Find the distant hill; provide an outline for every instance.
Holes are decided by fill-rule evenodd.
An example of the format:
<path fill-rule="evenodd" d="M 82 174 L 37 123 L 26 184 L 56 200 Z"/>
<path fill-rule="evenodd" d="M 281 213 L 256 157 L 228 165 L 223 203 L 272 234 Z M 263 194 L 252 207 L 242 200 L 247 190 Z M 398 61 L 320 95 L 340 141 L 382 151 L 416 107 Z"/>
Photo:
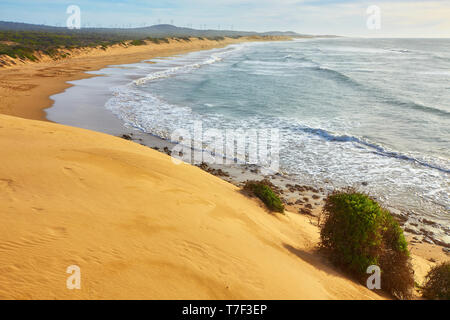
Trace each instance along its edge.
<path fill-rule="evenodd" d="M 53 32 L 59 31 L 63 31 L 60 29 L 66 29 L 64 28 L 50 26 L 22 23 L 12 22 L 0 21 L 0 30 L 7 31 L 55 31 Z"/>
<path fill-rule="evenodd" d="M 145 27 L 133 28 L 83 28 L 79 30 L 70 30 L 64 27 L 58 27 L 23 23 L 0 21 L 0 30 L 5 31 L 35 31 L 61 33 L 97 33 L 114 35 L 134 39 L 149 37 L 225 37 L 248 36 L 279 36 L 302 37 L 315 37 L 312 35 L 305 35 L 290 31 L 285 32 L 275 31 L 267 32 L 263 33 L 244 31 L 218 30 L 202 30 L 180 27 L 168 24 L 162 24 Z"/>

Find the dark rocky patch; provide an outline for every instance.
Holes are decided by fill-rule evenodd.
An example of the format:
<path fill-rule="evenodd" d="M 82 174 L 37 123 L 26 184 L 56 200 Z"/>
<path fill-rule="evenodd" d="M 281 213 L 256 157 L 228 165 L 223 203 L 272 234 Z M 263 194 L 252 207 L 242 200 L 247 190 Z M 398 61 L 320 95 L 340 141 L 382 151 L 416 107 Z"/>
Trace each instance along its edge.
<path fill-rule="evenodd" d="M 168 147 L 164 147 L 164 149 L 163 149 L 166 154 L 170 156 L 171 156 L 171 149 L 170 151 Z"/>
<path fill-rule="evenodd" d="M 312 211 L 305 208 L 300 208 L 299 211 L 299 213 L 307 215 L 309 215 L 313 216 L 312 212 L 310 212 Z"/>
<path fill-rule="evenodd" d="M 130 135 L 124 134 L 121 136 L 120 137 L 126 140 L 132 140 L 132 137 Z"/>

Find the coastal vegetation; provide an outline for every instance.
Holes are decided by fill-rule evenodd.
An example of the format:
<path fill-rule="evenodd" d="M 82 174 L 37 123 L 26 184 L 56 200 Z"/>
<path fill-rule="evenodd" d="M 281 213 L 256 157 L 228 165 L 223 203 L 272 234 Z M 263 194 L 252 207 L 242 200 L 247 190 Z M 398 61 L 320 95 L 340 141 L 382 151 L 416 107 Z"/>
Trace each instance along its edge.
<path fill-rule="evenodd" d="M 0 55 L 6 55 L 12 58 L 16 59 L 18 58 L 24 60 L 36 61 L 38 59 L 35 55 L 35 50 L 34 50 L 29 47 L 24 47 L 26 46 L 12 44 L 12 45 L 8 44 L 0 43 Z"/>
<path fill-rule="evenodd" d="M 143 40 L 133 40 L 129 43 L 132 45 L 137 46 L 144 45 L 147 43 Z"/>
<path fill-rule="evenodd" d="M 336 191 L 327 197 L 320 219 L 321 237 L 320 247 L 326 252 L 332 262 L 364 283 L 368 276 L 366 272 L 367 268 L 372 265 L 378 266 L 381 271 L 381 288 L 395 297 L 401 299 L 406 299 L 411 297 L 414 282 L 413 273 L 406 241 L 403 232 L 398 223 L 392 216 L 389 211 L 383 208 L 373 199 L 367 195 L 351 189 Z"/>
<path fill-rule="evenodd" d="M 153 43 L 158 44 L 165 43 L 169 43 L 169 39 L 167 38 L 160 38 L 148 37 L 145 39 Z M 177 40 L 179 40 L 179 38 L 174 38 Z"/>
<path fill-rule="evenodd" d="M 277 194 L 272 190 L 271 183 L 265 179 L 261 181 L 247 181 L 244 187 L 244 191 L 257 197 L 266 205 L 268 209 L 275 212 L 284 213 L 284 206 L 281 200 Z"/>
<path fill-rule="evenodd" d="M 89 47 L 105 47 L 123 42 L 127 40 L 121 37 L 109 34 L 89 33 L 88 32 L 80 33 L 75 32 L 71 33 L 62 33 L 38 31 L 10 31 L 0 31 L 0 55 L 7 55 L 13 58 L 18 58 L 28 60 L 37 60 L 35 53 L 39 52 L 54 58 L 59 57 L 60 49 L 69 49 Z"/>
<path fill-rule="evenodd" d="M 424 298 L 436 300 L 450 300 L 450 262 L 445 262 L 434 267 L 430 270 L 426 277 L 424 286 L 422 288 L 422 294 Z"/>
<path fill-rule="evenodd" d="M 220 36 L 216 36 L 214 37 L 210 37 L 206 38 L 209 40 L 216 41 L 221 41 L 225 39 L 224 37 Z"/>
<path fill-rule="evenodd" d="M 109 46 L 120 44 L 126 46 L 126 45 L 139 46 L 147 44 L 147 41 L 157 44 L 168 43 L 170 39 L 189 42 L 191 38 L 187 36 L 180 36 L 168 37 L 170 36 L 158 37 L 152 36 L 133 38 L 126 34 L 106 32 L 90 32 L 86 31 L 80 32 L 75 31 L 69 32 L 7 30 L 0 30 L 0 55 L 6 55 L 14 59 L 37 61 L 39 54 L 47 55 L 55 59 L 65 58 L 69 55 L 67 51 L 72 49 L 89 48 L 100 48 L 106 50 Z M 217 41 L 226 39 L 220 36 L 199 38 Z"/>

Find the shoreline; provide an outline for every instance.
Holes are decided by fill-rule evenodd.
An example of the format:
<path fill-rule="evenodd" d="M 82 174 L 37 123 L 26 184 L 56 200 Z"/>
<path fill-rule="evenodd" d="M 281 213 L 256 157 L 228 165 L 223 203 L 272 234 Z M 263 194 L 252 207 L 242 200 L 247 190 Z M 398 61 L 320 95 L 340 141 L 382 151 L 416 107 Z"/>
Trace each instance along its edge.
<path fill-rule="evenodd" d="M 40 62 L 24 62 L 18 61 L 16 66 L 0 67 L 0 97 L 3 103 L 0 107 L 0 114 L 4 114 L 29 119 L 47 121 L 44 110 L 52 106 L 54 101 L 50 97 L 55 94 L 62 92 L 73 85 L 67 82 L 98 76 L 85 73 L 89 71 L 96 71 L 112 65 L 130 64 L 157 57 L 164 57 L 191 52 L 223 47 L 231 44 L 247 42 L 288 40 L 291 38 L 279 37 L 269 37 L 265 38 L 255 37 L 243 37 L 238 39 L 226 38 L 218 41 L 205 39 L 201 40 L 193 38 L 189 41 L 179 41 L 171 39 L 169 43 L 151 44 L 124 47 L 120 45 L 116 45 L 109 47 L 105 50 L 97 48 L 81 49 L 73 50 L 72 57 L 60 60 L 54 60 L 44 56 Z"/>
<path fill-rule="evenodd" d="M 61 92 L 73 85 L 66 82 L 99 76 L 84 73 L 88 71 L 99 70 L 111 64 L 123 64 L 137 62 L 154 57 L 159 57 L 175 55 L 197 50 L 204 50 L 223 47 L 227 45 L 240 42 L 222 43 L 217 47 L 186 48 L 180 51 L 172 52 L 162 50 L 150 57 L 145 51 L 133 52 L 127 57 L 111 54 L 106 60 L 105 56 L 81 56 L 70 61 L 61 61 L 52 67 L 52 62 L 29 64 L 18 72 L 16 68 L 0 69 L 0 95 L 3 99 L 6 93 L 19 92 L 18 96 L 10 96 L 5 105 L 0 108 L 0 114 L 15 113 L 14 116 L 44 121 L 50 121 L 45 118 L 45 109 L 53 105 L 52 95 Z M 271 181 L 283 190 L 283 196 L 288 211 L 311 224 L 312 231 L 317 232 L 317 226 L 314 226 L 314 222 L 321 209 L 325 195 L 325 190 L 316 189 L 312 186 L 302 186 L 293 184 L 289 186 L 290 180 L 285 177 L 276 175 L 270 177 Z M 423 243 L 414 243 L 413 236 L 408 237 L 410 250 L 413 256 L 413 262 L 417 275 L 421 278 L 426 274 L 427 268 L 443 260 L 449 260 L 448 256 L 440 246 Z M 248 179 L 260 180 L 262 176 L 257 167 L 245 165 L 243 166 L 237 165 L 233 167 L 219 166 L 209 166 L 200 168 L 239 188 L 243 182 Z M 159 151 L 163 153 L 170 153 L 170 142 L 142 133 L 125 129 L 117 134 L 134 142 Z M 23 77 L 28 74 L 34 76 L 32 82 Z M 18 109 L 14 110 L 7 107 L 19 103 Z M 14 80 L 5 80 L 5 74 L 12 76 Z M 5 82 L 17 86 L 5 87 Z M 297 200 L 303 201 L 296 204 Z"/>

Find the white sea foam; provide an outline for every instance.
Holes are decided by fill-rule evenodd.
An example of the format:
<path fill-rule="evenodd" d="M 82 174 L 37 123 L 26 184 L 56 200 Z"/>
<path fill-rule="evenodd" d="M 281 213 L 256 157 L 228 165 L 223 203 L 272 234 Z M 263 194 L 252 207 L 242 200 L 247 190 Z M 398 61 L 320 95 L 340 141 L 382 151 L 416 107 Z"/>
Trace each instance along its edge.
<path fill-rule="evenodd" d="M 197 61 L 193 63 L 181 64 L 177 66 L 168 68 L 167 69 L 151 73 L 146 76 L 139 79 L 133 81 L 135 85 L 143 85 L 148 82 L 159 79 L 166 78 L 180 74 L 184 73 L 188 73 L 193 71 L 204 66 L 212 64 L 221 61 L 225 55 L 236 51 L 240 49 L 240 46 L 230 46 L 227 50 L 217 51 L 211 54 L 204 59 Z M 159 60 L 157 61 L 163 62 Z"/>

